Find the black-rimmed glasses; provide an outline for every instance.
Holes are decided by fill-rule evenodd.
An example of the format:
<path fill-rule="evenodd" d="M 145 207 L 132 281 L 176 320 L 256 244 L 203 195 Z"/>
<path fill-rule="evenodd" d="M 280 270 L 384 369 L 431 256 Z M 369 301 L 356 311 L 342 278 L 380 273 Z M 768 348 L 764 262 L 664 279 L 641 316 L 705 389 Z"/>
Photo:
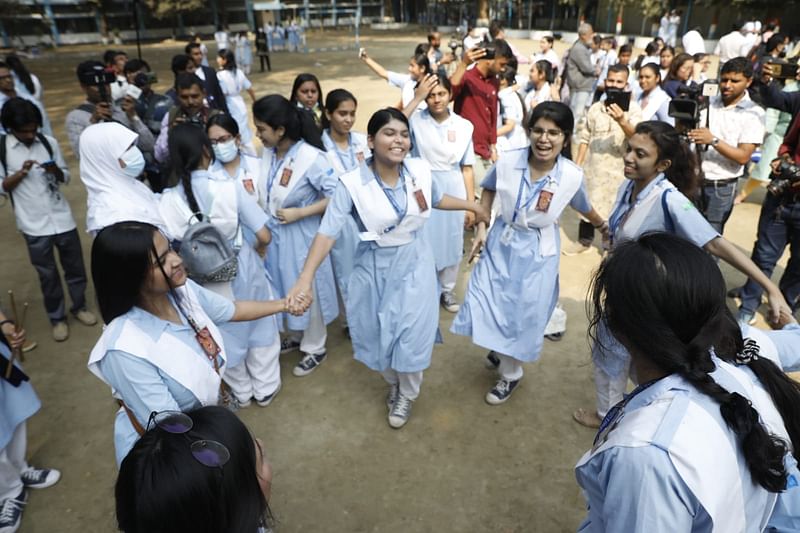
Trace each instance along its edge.
<path fill-rule="evenodd" d="M 151 423 L 169 433 L 183 435 L 190 444 L 190 450 L 193 457 L 202 464 L 208 467 L 223 467 L 230 459 L 230 453 L 226 446 L 218 441 L 203 439 L 191 441 L 186 434 L 193 428 L 193 420 L 186 414 L 179 411 L 163 411 L 159 412 L 153 411 L 148 421 L 147 430 L 151 429 Z"/>

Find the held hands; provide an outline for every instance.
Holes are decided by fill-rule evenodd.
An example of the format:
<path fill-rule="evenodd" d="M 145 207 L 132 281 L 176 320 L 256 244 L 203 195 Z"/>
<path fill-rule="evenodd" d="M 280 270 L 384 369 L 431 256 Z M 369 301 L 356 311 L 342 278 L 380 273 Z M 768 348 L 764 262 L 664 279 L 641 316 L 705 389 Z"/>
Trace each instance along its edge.
<path fill-rule="evenodd" d="M 300 277 L 288 293 L 285 301 L 286 305 L 286 311 L 293 315 L 297 316 L 301 315 L 308 310 L 313 300 L 311 283 L 304 282 Z"/>
<path fill-rule="evenodd" d="M 486 223 L 480 222 L 477 226 L 476 234 L 473 240 L 468 261 L 468 265 L 474 263 L 480 256 L 486 241 Z"/>
<path fill-rule="evenodd" d="M 473 228 L 476 222 L 476 218 L 474 213 L 470 211 L 465 211 L 464 228 L 468 230 Z"/>
<path fill-rule="evenodd" d="M 491 214 L 490 210 L 480 203 L 476 203 L 473 211 L 475 215 L 475 221 L 480 224 L 482 223 L 488 225 L 491 219 Z"/>
<path fill-rule="evenodd" d="M 305 217 L 302 208 L 282 208 L 277 210 L 276 214 L 276 218 L 283 224 L 289 224 L 297 221 Z"/>

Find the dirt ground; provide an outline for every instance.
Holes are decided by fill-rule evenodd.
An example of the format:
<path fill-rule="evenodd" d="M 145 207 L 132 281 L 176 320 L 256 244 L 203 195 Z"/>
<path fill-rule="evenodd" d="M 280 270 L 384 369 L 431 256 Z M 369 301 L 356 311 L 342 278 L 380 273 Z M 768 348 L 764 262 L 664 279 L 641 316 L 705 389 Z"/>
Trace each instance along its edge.
<path fill-rule="evenodd" d="M 409 424 L 398 432 L 387 427 L 383 379 L 352 359 L 351 346 L 336 323 L 329 328 L 329 359 L 314 375 L 300 379 L 290 375 L 299 354 L 283 356 L 283 391 L 269 408 L 250 407 L 240 412 L 241 417 L 264 442 L 275 472 L 271 505 L 277 517 L 279 531 L 419 532 L 440 531 L 548 532 L 575 531 L 586 509 L 573 473 L 574 464 L 590 446 L 594 433 L 571 421 L 572 410 L 594 403 L 584 306 L 588 281 L 601 256 L 594 251 L 577 257 L 561 257 L 561 301 L 569 315 L 568 331 L 561 343 L 546 341 L 541 361 L 526 366 L 526 377 L 512 399 L 504 406 L 490 407 L 482 398 L 496 378 L 483 367 L 484 350 L 448 332 L 453 315 L 442 311 L 440 321 L 445 343 L 437 347 Z M 64 476 L 57 486 L 31 495 L 23 520 L 22 532 L 115 531 L 113 488 L 116 476 L 111 427 L 115 410 L 108 388 L 86 370 L 87 356 L 102 329 L 71 322 L 71 337 L 66 343 L 53 343 L 35 273 L 30 265 L 22 237 L 17 233 L 10 204 L 0 207 L 1 295 L 13 288 L 18 301 L 31 303 L 26 327 L 40 346 L 27 357 L 26 368 L 43 402 L 43 408 L 29 423 L 29 453 L 32 464 L 59 468 Z M 306 70 L 319 74 L 325 92 L 340 86 L 353 91 L 360 101 L 357 129 L 364 131 L 371 112 L 399 101 L 399 90 L 390 88 L 357 60 L 355 50 L 312 55 L 277 53 L 272 56 L 273 73 L 251 74 L 258 96 L 276 92 L 287 95 L 295 75 Z M 52 123 L 70 164 L 73 182 L 64 188 L 81 231 L 85 226 L 85 192 L 64 133 L 64 115 L 83 99 L 73 71 L 77 62 L 101 55 L 101 47 L 68 47 L 28 62 L 29 68 L 41 77 Z M 367 33 L 361 40 L 372 56 L 388 68 L 403 72 L 414 45 L 425 38 L 421 29 L 399 33 Z M 750 255 L 762 193 L 735 209 L 726 236 Z M 180 49 L 175 43 L 144 46 L 143 54 L 161 77 L 160 93 L 171 79 L 168 60 Z M 326 46 L 351 40 L 346 33 L 311 34 L 310 46 Z M 572 211 L 562 217 L 565 234 L 575 237 L 577 222 Z M 722 265 L 730 287 L 742 282 L 743 276 Z M 525 54 L 539 48 L 534 41 L 514 41 Z M 457 290 L 461 297 L 469 271 L 465 265 Z M 84 255 L 89 268 L 90 239 L 83 233 Z M 136 48 L 124 46 L 132 58 Z M 95 301 L 90 285 L 89 302 Z"/>

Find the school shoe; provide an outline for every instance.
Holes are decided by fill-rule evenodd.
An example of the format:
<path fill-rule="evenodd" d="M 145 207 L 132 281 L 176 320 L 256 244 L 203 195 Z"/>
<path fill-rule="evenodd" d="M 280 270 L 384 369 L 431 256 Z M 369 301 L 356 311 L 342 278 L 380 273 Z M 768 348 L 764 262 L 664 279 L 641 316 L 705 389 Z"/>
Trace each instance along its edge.
<path fill-rule="evenodd" d="M 564 332 L 556 332 L 558 333 L 546 334 L 544 336 L 545 338 L 553 342 L 557 342 L 562 340 L 563 338 Z"/>
<path fill-rule="evenodd" d="M 487 355 L 485 361 L 485 365 L 487 369 L 492 370 L 498 370 L 500 363 L 500 359 L 494 351 L 490 351 Z"/>
<path fill-rule="evenodd" d="M 233 395 L 231 395 L 231 401 L 234 411 L 246 408 L 252 405 L 252 398 L 247 399 L 246 401 L 241 401 Z"/>
<path fill-rule="evenodd" d="M 22 350 L 23 353 L 27 353 L 33 350 L 38 346 L 37 342 L 29 339 L 25 339 L 27 340 L 23 343 Z"/>
<path fill-rule="evenodd" d="M 574 256 L 582 254 L 589 251 L 591 248 L 591 246 L 580 242 L 574 242 L 567 245 L 562 248 L 562 254 L 566 256 Z"/>
<path fill-rule="evenodd" d="M 52 331 L 53 339 L 57 342 L 63 342 L 69 338 L 69 328 L 66 321 L 62 320 L 54 324 Z"/>
<path fill-rule="evenodd" d="M 97 319 L 94 313 L 86 309 L 80 309 L 75 315 L 75 316 L 79 322 L 86 326 L 93 326 L 97 324 Z"/>
<path fill-rule="evenodd" d="M 288 338 L 284 338 L 281 342 L 281 346 L 280 353 L 282 354 L 294 351 L 299 349 L 300 345 L 300 341 L 294 339 Z"/>
<path fill-rule="evenodd" d="M 507 401 L 510 397 L 521 380 L 514 380 L 500 379 L 493 388 L 493 389 L 486 394 L 485 401 L 491 405 L 498 405 Z"/>
<path fill-rule="evenodd" d="M 303 377 L 308 375 L 314 371 L 325 359 L 327 354 L 324 352 L 321 354 L 316 355 L 312 354 L 305 354 L 299 363 L 294 367 L 293 372 L 294 376 L 299 377 Z"/>
<path fill-rule="evenodd" d="M 399 384 L 395 383 L 396 384 L 390 384 L 386 399 L 386 407 L 390 412 L 394 404 L 395 404 L 400 393 L 399 390 Z"/>
<path fill-rule="evenodd" d="M 460 306 L 456 300 L 455 295 L 451 292 L 443 292 L 440 298 L 441 306 L 447 311 L 451 313 L 455 313 L 459 311 Z"/>
<path fill-rule="evenodd" d="M 268 407 L 280 391 L 282 387 L 282 383 L 279 383 L 278 387 L 273 393 L 262 398 L 256 398 L 257 405 L 261 407 Z"/>
<path fill-rule="evenodd" d="M 21 473 L 20 477 L 25 487 L 32 489 L 41 489 L 49 487 L 57 483 L 61 476 L 60 471 L 53 469 L 38 469 L 30 467 Z"/>
<path fill-rule="evenodd" d="M 19 529 L 21 522 L 23 509 L 27 502 L 27 491 L 23 488 L 21 492 L 15 497 L 4 500 L 0 505 L 0 533 L 14 533 Z"/>
<path fill-rule="evenodd" d="M 395 429 L 399 429 L 405 425 L 409 419 L 413 401 L 398 392 L 398 394 L 390 410 L 388 417 L 388 422 L 391 427 Z"/>

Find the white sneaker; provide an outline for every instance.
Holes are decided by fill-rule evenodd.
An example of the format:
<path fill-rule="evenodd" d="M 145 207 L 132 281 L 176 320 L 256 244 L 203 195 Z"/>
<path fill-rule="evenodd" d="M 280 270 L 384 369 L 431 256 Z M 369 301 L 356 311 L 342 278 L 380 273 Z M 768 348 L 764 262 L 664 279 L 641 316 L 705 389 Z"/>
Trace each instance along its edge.
<path fill-rule="evenodd" d="M 404 426 L 407 422 L 409 418 L 413 401 L 400 393 L 399 392 L 396 399 L 393 404 L 388 416 L 388 421 L 390 426 L 395 429 L 398 429 Z"/>
<path fill-rule="evenodd" d="M 282 387 L 282 383 L 279 383 L 278 387 L 273 393 L 262 398 L 256 398 L 256 403 L 261 407 L 266 407 L 270 405 L 280 391 Z"/>

